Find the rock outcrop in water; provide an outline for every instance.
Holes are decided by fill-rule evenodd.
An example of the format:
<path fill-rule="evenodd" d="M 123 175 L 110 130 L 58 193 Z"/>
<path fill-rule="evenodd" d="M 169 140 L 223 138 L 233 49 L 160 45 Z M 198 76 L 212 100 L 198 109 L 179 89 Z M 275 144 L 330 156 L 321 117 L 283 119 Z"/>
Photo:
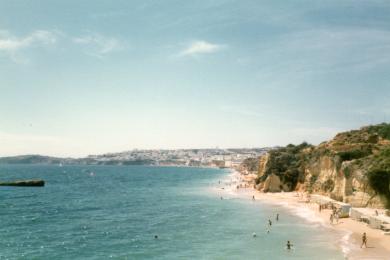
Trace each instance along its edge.
<path fill-rule="evenodd" d="M 22 181 L 4 182 L 0 182 L 0 186 L 14 186 L 31 187 L 42 187 L 46 184 L 45 183 L 43 180 L 20 180 Z"/>
<path fill-rule="evenodd" d="M 337 200 L 349 203 L 356 207 L 385 207 L 390 208 L 390 124 L 383 124 L 365 127 L 355 130 L 338 134 L 331 140 L 314 147 L 306 143 L 299 145 L 290 145 L 270 151 L 265 155 L 260 157 L 256 182 L 256 187 L 263 191 L 291 191 L 295 190 L 323 194 Z M 280 180 L 279 189 L 274 186 L 278 184 Z M 279 177 L 276 181 L 274 176 Z M 269 188 L 271 181 L 272 189 Z"/>

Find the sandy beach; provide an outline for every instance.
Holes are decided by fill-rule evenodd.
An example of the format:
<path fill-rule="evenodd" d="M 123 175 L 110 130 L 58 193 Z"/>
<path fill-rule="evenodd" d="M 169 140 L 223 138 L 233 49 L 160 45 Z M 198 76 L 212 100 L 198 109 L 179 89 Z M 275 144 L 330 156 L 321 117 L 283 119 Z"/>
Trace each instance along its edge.
<path fill-rule="evenodd" d="M 319 212 L 319 204 L 308 202 L 304 198 L 305 194 L 294 192 L 270 193 L 264 193 L 256 190 L 243 179 L 239 173 L 235 172 L 232 176 L 237 180 L 241 180 L 241 182 L 235 182 L 241 184 L 242 188 L 238 189 L 238 192 L 243 195 L 247 195 L 248 199 L 252 199 L 252 195 L 258 201 L 289 208 L 296 214 L 307 219 L 319 222 L 326 227 L 337 232 L 345 232 L 345 234 L 340 242 L 340 248 L 347 259 L 390 259 L 390 235 L 384 235 L 382 230 L 374 229 L 370 228 L 366 223 L 357 221 L 350 218 L 340 218 L 337 224 L 331 224 L 329 219 L 332 211 L 331 209 L 323 209 Z M 362 235 L 365 231 L 367 235 L 367 248 L 360 248 L 362 240 Z"/>

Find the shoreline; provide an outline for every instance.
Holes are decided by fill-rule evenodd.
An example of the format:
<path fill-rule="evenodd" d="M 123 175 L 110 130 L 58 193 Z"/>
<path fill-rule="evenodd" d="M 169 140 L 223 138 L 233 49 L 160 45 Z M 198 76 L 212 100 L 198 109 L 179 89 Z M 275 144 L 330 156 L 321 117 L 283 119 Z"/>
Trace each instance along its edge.
<path fill-rule="evenodd" d="M 246 187 L 240 187 L 240 194 L 244 190 L 243 194 L 248 193 L 248 200 L 253 195 L 257 201 L 268 204 L 277 205 L 291 210 L 291 213 L 312 222 L 317 222 L 333 232 L 343 233 L 339 246 L 346 259 L 390 259 L 390 236 L 384 235 L 382 230 L 369 228 L 366 223 L 357 221 L 350 218 L 341 218 L 337 224 L 331 224 L 329 218 L 332 211 L 331 209 L 323 209 L 319 212 L 318 204 L 311 202 L 307 202 L 303 200 L 303 193 L 293 192 L 267 193 L 261 192 L 253 188 L 251 184 Z M 231 176 L 236 179 L 238 185 L 244 185 L 249 183 L 242 179 L 242 174 L 238 171 L 234 169 L 231 169 Z M 368 240 L 367 244 L 368 248 L 360 248 L 362 234 L 366 232 Z M 310 214 L 310 219 L 307 215 Z M 306 215 L 304 216 L 303 211 Z"/>

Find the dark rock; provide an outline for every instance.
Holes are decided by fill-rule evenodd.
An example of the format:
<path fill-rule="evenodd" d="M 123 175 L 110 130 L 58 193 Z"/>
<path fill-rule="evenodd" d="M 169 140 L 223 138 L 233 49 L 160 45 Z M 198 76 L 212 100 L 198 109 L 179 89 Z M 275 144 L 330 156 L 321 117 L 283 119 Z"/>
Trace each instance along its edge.
<path fill-rule="evenodd" d="M 41 187 L 45 185 L 45 181 L 41 180 L 22 180 L 22 181 L 4 182 L 0 182 L 0 186 L 13 186 L 34 187 Z"/>

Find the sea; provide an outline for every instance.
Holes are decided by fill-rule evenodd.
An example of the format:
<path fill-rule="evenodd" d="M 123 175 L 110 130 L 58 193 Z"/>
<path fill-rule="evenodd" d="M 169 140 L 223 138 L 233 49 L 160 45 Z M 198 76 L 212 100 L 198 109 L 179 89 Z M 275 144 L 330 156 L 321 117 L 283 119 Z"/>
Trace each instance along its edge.
<path fill-rule="evenodd" d="M 0 165 L 0 181 L 27 179 L 43 179 L 47 184 L 43 187 L 0 187 L 0 259 L 214 259 L 346 259 L 341 245 L 345 235 L 330 230 L 324 225 L 307 217 L 297 209 L 250 199 L 250 194 L 235 192 L 235 184 L 232 185 L 232 171 L 225 169 L 182 167 L 127 166 L 84 166 L 34 165 Z M 293 249 L 286 249 L 287 240 L 291 242 Z M 268 227 L 268 220 L 272 220 L 272 226 Z M 275 221 L 278 213 L 279 220 Z"/>

